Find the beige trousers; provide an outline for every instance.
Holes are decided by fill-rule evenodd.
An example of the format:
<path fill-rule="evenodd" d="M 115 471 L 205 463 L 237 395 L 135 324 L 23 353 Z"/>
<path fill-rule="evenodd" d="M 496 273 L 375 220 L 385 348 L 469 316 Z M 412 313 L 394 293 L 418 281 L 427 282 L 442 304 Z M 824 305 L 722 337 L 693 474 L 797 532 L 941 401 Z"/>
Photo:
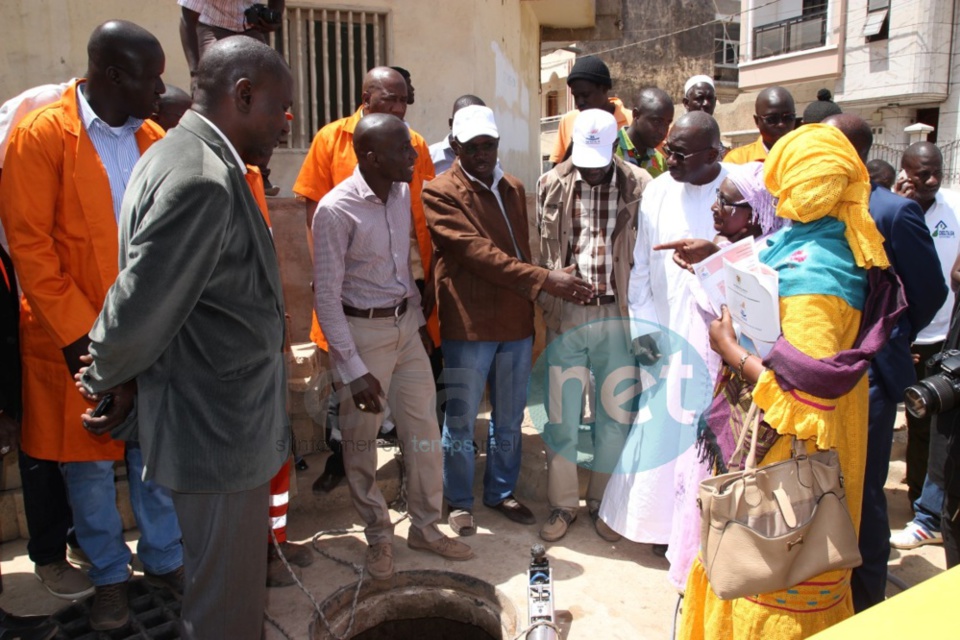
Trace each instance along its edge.
<path fill-rule="evenodd" d="M 622 367 L 636 367 L 635 360 L 629 348 L 627 324 L 619 320 L 618 305 L 584 306 L 565 304 L 559 333 L 548 329 L 546 359 L 548 367 L 559 367 L 570 373 L 566 377 L 578 380 L 581 390 L 588 389 L 591 383 L 589 373 L 593 371 L 597 385 L 592 439 L 593 463 L 586 496 L 588 509 L 592 511 L 599 509 L 611 472 L 616 468 L 631 426 L 607 414 L 601 399 L 600 388 L 606 378 Z M 551 509 L 561 509 L 575 514 L 579 505 L 579 486 L 576 461 L 578 449 L 584 449 L 579 434 L 585 394 L 575 388 L 564 386 L 562 390 L 551 388 L 548 393 L 553 415 L 562 419 L 547 423 L 546 430 L 548 479 L 547 496 Z M 550 347 L 561 337 L 563 342 Z"/>
<path fill-rule="evenodd" d="M 435 405 L 436 391 L 429 360 L 421 340 L 415 314 L 407 313 L 399 318 L 347 318 L 358 352 L 371 374 L 376 377 L 385 393 L 396 424 L 404 459 L 407 485 L 407 502 L 412 525 L 430 542 L 443 536 L 435 525 L 441 519 L 442 499 L 442 450 Z M 393 530 L 387 505 L 376 483 L 377 459 L 376 440 L 384 415 L 358 411 L 347 386 L 343 388 L 340 403 L 340 423 L 346 477 L 355 507 L 366 525 L 365 534 L 369 544 L 392 542 Z"/>

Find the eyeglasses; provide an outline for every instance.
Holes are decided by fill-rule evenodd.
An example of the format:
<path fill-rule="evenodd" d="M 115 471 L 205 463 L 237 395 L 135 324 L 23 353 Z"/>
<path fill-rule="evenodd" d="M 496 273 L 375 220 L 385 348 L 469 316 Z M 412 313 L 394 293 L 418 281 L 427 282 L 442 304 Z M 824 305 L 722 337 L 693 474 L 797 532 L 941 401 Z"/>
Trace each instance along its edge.
<path fill-rule="evenodd" d="M 666 158 L 674 157 L 678 163 L 683 163 L 688 159 L 699 154 L 715 149 L 711 147 L 690 153 L 677 151 L 666 145 L 663 148 L 663 153 Z"/>
<path fill-rule="evenodd" d="M 790 124 L 796 121 L 796 113 L 784 113 L 782 114 L 770 114 L 762 116 L 758 116 L 767 126 L 776 126 L 782 124 Z"/>
<path fill-rule="evenodd" d="M 716 188 L 716 200 L 721 208 L 745 208 L 752 209 L 752 206 L 745 200 L 737 202 L 729 202 L 725 200 L 719 188 Z"/>
<path fill-rule="evenodd" d="M 470 142 L 461 144 L 461 148 L 465 154 L 472 156 L 482 152 L 486 153 L 496 150 L 498 147 L 498 140 L 484 143 L 470 143 Z"/>

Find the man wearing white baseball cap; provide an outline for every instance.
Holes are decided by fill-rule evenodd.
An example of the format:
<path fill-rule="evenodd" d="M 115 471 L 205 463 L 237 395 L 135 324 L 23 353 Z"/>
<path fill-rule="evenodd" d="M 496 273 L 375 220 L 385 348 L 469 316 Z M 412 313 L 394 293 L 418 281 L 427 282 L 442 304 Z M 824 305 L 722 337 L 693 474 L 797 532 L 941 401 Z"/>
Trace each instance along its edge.
<path fill-rule="evenodd" d="M 474 436 L 476 419 L 485 387 L 489 382 L 492 408 L 491 428 L 487 439 L 483 497 L 484 505 L 523 525 L 536 523 L 532 512 L 513 497 L 521 462 L 521 428 L 531 367 L 534 301 L 542 291 L 572 301 L 589 299 L 591 291 L 587 283 L 571 274 L 572 269 L 551 271 L 532 264 L 523 183 L 502 171 L 497 158 L 499 135 L 493 112 L 485 106 L 473 105 L 460 108 L 453 117 L 451 146 L 458 156 L 451 168 L 426 185 L 423 194 L 425 214 L 437 253 L 435 273 L 444 364 L 446 403 L 443 430 L 444 470 L 444 496 L 450 511 L 448 522 L 455 533 L 464 537 L 477 532 L 473 514 Z"/>
<path fill-rule="evenodd" d="M 546 292 L 538 298 L 548 330 L 547 367 L 563 372 L 555 384 L 552 374 L 547 403 L 560 408 L 559 414 L 551 408 L 543 433 L 547 445 L 549 520 L 541 527 L 540 536 L 550 542 L 561 539 L 576 518 L 579 505 L 577 465 L 582 394 L 570 390 L 565 383 L 575 377 L 585 389 L 592 371 L 598 387 L 619 368 L 635 366 L 627 326 L 630 265 L 636 237 L 639 206 L 644 188 L 651 179 L 647 172 L 613 155 L 619 127 L 613 115 L 601 110 L 593 109 L 581 112 L 574 123 L 572 156 L 539 179 L 537 220 L 540 234 L 541 265 L 549 269 L 574 269 L 574 273 L 586 280 L 592 289 L 589 299 L 573 305 Z M 608 414 L 602 402 L 598 402 L 593 443 L 593 461 L 587 495 L 588 511 L 599 536 L 612 543 L 620 538 L 597 515 L 607 482 L 618 462 L 630 425 L 630 419 Z M 597 331 L 582 331 L 588 325 L 601 328 Z"/>

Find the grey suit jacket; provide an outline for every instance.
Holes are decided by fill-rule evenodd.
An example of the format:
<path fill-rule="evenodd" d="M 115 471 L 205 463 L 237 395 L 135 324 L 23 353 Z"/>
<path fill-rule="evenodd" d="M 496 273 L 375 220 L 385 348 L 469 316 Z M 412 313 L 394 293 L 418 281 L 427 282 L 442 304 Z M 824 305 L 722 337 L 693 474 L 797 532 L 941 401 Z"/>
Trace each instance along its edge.
<path fill-rule="evenodd" d="M 178 126 L 146 152 L 135 167 L 123 200 L 120 224 L 120 273 L 90 334 L 94 363 L 83 380 L 92 391 L 101 391 L 136 377 L 138 388 L 138 431 L 148 478 L 179 492 L 230 492 L 251 489 L 269 481 L 289 454 L 290 430 L 285 408 L 285 376 L 283 356 L 284 312 L 277 259 L 269 231 L 233 154 L 216 132 L 192 111 L 188 111 Z"/>

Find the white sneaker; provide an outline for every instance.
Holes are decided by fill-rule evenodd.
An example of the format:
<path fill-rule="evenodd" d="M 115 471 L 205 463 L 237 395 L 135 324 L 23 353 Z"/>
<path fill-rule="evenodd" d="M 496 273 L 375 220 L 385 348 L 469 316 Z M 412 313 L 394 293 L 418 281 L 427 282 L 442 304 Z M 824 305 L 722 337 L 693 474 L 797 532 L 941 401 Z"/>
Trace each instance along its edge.
<path fill-rule="evenodd" d="M 929 544 L 942 544 L 943 538 L 941 532 L 931 532 L 913 521 L 907 523 L 903 530 L 893 533 L 890 539 L 890 543 L 893 548 L 904 550 L 912 549 Z"/>

